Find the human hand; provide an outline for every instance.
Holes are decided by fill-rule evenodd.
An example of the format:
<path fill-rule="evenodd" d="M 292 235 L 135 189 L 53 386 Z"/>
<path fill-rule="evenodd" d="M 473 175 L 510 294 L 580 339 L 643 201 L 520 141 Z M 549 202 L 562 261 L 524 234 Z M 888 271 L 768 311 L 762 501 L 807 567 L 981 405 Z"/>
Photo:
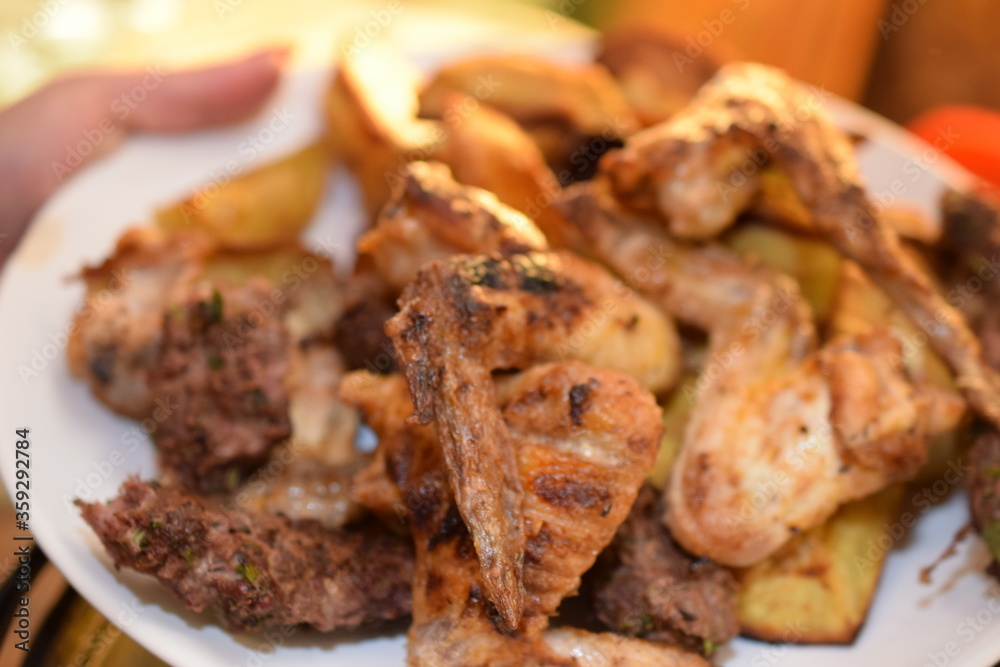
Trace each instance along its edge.
<path fill-rule="evenodd" d="M 141 71 L 80 73 L 54 80 L 26 98 L 0 111 L 0 267 L 11 253 L 35 212 L 68 176 L 91 161 L 115 149 L 131 131 L 176 132 L 237 122 L 255 113 L 276 86 L 288 49 L 278 48 L 261 51 L 242 60 L 204 69 L 170 72 L 151 67 Z"/>

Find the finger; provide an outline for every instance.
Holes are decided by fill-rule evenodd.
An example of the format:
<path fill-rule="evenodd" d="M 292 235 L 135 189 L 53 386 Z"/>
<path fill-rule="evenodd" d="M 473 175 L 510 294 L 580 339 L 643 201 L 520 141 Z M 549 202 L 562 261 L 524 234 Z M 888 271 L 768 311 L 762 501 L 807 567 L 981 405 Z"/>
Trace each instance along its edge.
<path fill-rule="evenodd" d="M 118 93 L 114 98 L 134 103 L 122 123 L 129 129 L 162 132 L 181 131 L 235 122 L 251 116 L 270 95 L 280 78 L 281 68 L 289 53 L 287 46 L 262 51 L 244 60 L 200 70 L 166 73 L 151 68 L 145 72 L 123 75 L 118 82 Z"/>
<path fill-rule="evenodd" d="M 28 97 L 0 111 L 0 234 L 6 234 L 0 246 L 0 266 L 38 207 L 45 201 L 64 179 L 90 161 L 116 148 L 130 129 L 154 131 L 178 131 L 238 121 L 253 114 L 276 87 L 288 48 L 272 48 L 237 62 L 200 70 L 164 73 L 153 67 L 138 73 L 95 72 L 64 77 L 51 82 Z"/>

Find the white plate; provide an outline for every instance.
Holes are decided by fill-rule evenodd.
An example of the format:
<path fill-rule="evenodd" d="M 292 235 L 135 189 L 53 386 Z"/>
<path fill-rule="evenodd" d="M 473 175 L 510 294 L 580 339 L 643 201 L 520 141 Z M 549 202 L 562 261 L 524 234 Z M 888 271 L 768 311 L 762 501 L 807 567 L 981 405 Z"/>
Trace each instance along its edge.
<path fill-rule="evenodd" d="M 73 498 L 107 499 L 129 474 L 154 475 L 154 452 L 134 423 L 111 414 L 68 374 L 64 351 L 66 328 L 84 293 L 81 284 L 66 280 L 83 264 L 103 259 L 125 227 L 148 220 L 152 207 L 177 199 L 218 173 L 233 159 L 248 171 L 307 142 L 320 132 L 319 99 L 329 74 L 317 72 L 292 76 L 259 117 L 239 127 L 176 137 L 136 137 L 109 158 L 85 170 L 65 185 L 40 213 L 27 239 L 6 269 L 0 289 L 0 466 L 7 489 L 13 488 L 15 428 L 31 428 L 31 526 L 37 540 L 70 582 L 105 616 L 163 660 L 186 667 L 230 665 L 306 666 L 331 664 L 370 667 L 402 665 L 405 653 L 403 638 L 322 637 L 309 633 L 242 638 L 227 634 L 203 617 L 188 613 L 152 579 L 130 572 L 116 573 L 72 503 Z M 774 667 L 784 665 L 955 665 L 989 667 L 1000 657 L 1000 604 L 991 596 L 989 579 L 980 573 L 986 554 L 979 540 L 968 540 L 936 571 L 933 585 L 919 584 L 918 571 L 935 559 L 967 518 L 963 495 L 955 493 L 945 503 L 925 512 L 908 538 L 892 552 L 867 624 L 854 646 L 844 648 L 775 646 L 737 639 L 721 650 L 717 662 L 728 667 Z M 871 139 L 860 147 L 861 164 L 876 192 L 892 192 L 932 216 L 945 180 L 962 187 L 970 178 L 944 157 L 919 158 L 932 169 L 913 172 L 914 159 L 927 148 L 891 124 L 846 102 L 830 101 L 841 123 Z M 348 178 L 337 176 L 310 232 L 310 239 L 346 262 L 353 256 L 352 237 L 360 222 L 358 194 Z M 261 131 L 277 111 L 289 111 L 294 119 L 251 160 L 240 144 Z M 554 50 L 546 25 L 523 35 L 532 49 Z M 555 49 L 563 56 L 579 57 L 588 47 L 579 43 Z M 510 42 L 482 41 L 475 48 L 512 48 Z M 478 44 L 472 37 L 480 27 L 470 23 L 466 44 Z"/>

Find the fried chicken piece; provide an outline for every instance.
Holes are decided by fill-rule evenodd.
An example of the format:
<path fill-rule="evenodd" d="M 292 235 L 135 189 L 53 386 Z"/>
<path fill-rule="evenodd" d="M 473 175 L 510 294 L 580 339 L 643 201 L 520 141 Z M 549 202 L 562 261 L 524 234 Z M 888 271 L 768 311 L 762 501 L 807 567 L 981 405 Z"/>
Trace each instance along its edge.
<path fill-rule="evenodd" d="M 194 611 L 215 610 L 233 632 L 254 632 L 273 626 L 307 624 L 323 632 L 403 617 L 409 612 L 411 600 L 412 550 L 406 539 L 372 528 L 340 533 L 328 531 L 313 522 L 292 523 L 282 517 L 252 511 L 228 510 L 206 499 L 154 483 L 128 479 L 117 497 L 108 504 L 78 502 L 84 518 L 105 545 L 117 568 L 129 567 L 157 578 Z"/>
<path fill-rule="evenodd" d="M 516 453 L 519 478 L 526 492 L 524 510 L 528 536 L 525 569 L 526 609 L 519 628 L 512 630 L 486 595 L 472 537 L 457 510 L 434 427 L 403 422 L 411 404 L 403 378 L 353 374 L 343 385 L 343 399 L 360 407 L 379 436 L 381 446 L 406 508 L 417 550 L 413 622 L 409 641 L 410 665 L 581 665 L 584 655 L 566 650 L 562 634 L 553 635 L 551 648 L 539 637 L 563 598 L 576 592 L 582 574 L 590 567 L 626 515 L 657 451 L 661 425 L 653 397 L 632 379 L 617 372 L 590 368 L 576 361 L 538 366 L 497 380 L 496 395 Z M 660 655 L 661 664 L 672 664 L 673 650 L 658 651 L 640 642 L 619 644 L 604 636 L 581 635 L 581 645 L 601 646 L 607 659 L 627 660 L 630 653 Z"/>
<path fill-rule="evenodd" d="M 701 239 L 713 237 L 732 223 L 756 191 L 757 171 L 746 177 L 745 165 L 768 160 L 786 172 L 800 201 L 812 212 L 816 227 L 844 256 L 856 262 L 895 301 L 910 319 L 928 332 L 931 345 L 948 363 L 972 407 L 996 427 L 1000 427 L 1000 375 L 984 362 L 981 347 L 959 312 L 938 294 L 930 280 L 903 251 L 895 231 L 882 220 L 866 194 L 850 142 L 828 116 L 818 95 L 774 68 L 744 63 L 725 66 L 698 94 L 688 109 L 664 124 L 634 135 L 623 150 L 602 160 L 602 173 L 609 179 L 615 196 L 628 206 L 662 215 L 674 235 Z"/>
<path fill-rule="evenodd" d="M 572 667 L 709 667 L 709 663 L 697 654 L 678 648 L 608 633 L 590 633 L 570 628 L 560 628 L 546 631 L 543 635 L 544 646 L 556 657 L 567 660 Z"/>
<path fill-rule="evenodd" d="M 641 491 L 628 517 L 619 529 L 612 546 L 607 551 L 609 572 L 600 581 L 595 592 L 596 611 L 599 619 L 613 630 L 652 641 L 679 646 L 697 652 L 704 650 L 705 642 L 717 644 L 730 640 L 740 632 L 737 614 L 737 583 L 731 573 L 706 559 L 698 559 L 687 554 L 675 543 L 661 521 L 663 510 L 656 491 L 647 485 Z"/>
<path fill-rule="evenodd" d="M 626 213 L 595 184 L 571 188 L 560 203 L 568 219 L 577 226 L 592 252 L 624 276 L 635 275 L 636 267 L 648 267 L 648 277 L 635 285 L 677 318 L 710 334 L 706 366 L 696 386 L 688 389 L 696 401 L 669 484 L 666 520 L 675 539 L 688 551 L 731 566 L 748 566 L 773 552 L 798 531 L 823 523 L 840 505 L 916 474 L 926 457 L 927 416 L 921 409 L 922 401 L 902 371 L 900 344 L 883 331 L 835 341 L 819 352 L 809 311 L 793 280 L 749 263 L 717 244 L 688 245 L 674 241 L 658 223 Z M 840 364 L 851 364 L 847 375 Z"/>
<path fill-rule="evenodd" d="M 657 309 L 616 281 L 600 267 L 568 253 L 531 253 L 504 259 L 498 256 L 458 257 L 425 265 L 400 299 L 401 311 L 386 325 L 409 383 L 416 408 L 413 418 L 424 425 L 436 419 L 452 485 L 463 518 L 470 527 L 483 568 L 487 594 L 513 628 L 520 618 L 522 605 L 521 573 L 524 541 L 521 507 L 523 492 L 518 481 L 510 436 L 497 410 L 490 374 L 496 369 L 526 368 L 538 362 L 575 358 L 596 365 L 626 371 L 654 390 L 664 390 L 677 378 L 679 342 L 671 323 Z"/>
<path fill-rule="evenodd" d="M 553 248 L 566 247 L 568 227 L 557 210 L 549 205 L 561 187 L 559 180 L 546 163 L 542 153 L 531 137 L 511 118 L 500 112 L 471 98 L 458 94 L 445 97 L 445 117 L 458 118 L 462 121 L 447 124 L 447 138 L 441 149 L 441 159 L 450 165 L 457 181 L 494 193 L 500 201 L 530 217 L 538 225 Z M 537 244 L 527 250 L 545 249 L 543 245 Z M 476 252 L 488 252 L 485 248 Z"/>
<path fill-rule="evenodd" d="M 185 487 L 207 493 L 233 489 L 238 478 L 263 462 L 273 447 L 291 435 L 285 379 L 288 372 L 288 335 L 279 317 L 266 317 L 258 308 L 274 288 L 269 281 L 254 278 L 244 286 L 227 288 L 206 283 L 193 284 L 183 301 L 166 314 L 158 356 L 148 369 L 148 383 L 151 393 L 162 400 L 166 413 L 153 433 L 163 474 Z"/>
<path fill-rule="evenodd" d="M 360 238 L 358 245 L 359 256 L 370 258 L 376 270 L 391 293 L 398 294 L 412 281 L 423 264 L 455 254 L 496 252 L 505 255 L 548 249 L 546 237 L 528 217 L 499 201 L 497 196 L 485 190 L 456 182 L 447 166 L 441 163 L 413 162 L 404 169 L 402 182 L 393 190 L 392 196 L 379 216 L 375 227 Z"/>
<path fill-rule="evenodd" d="M 81 275 L 87 287 L 86 301 L 74 321 L 67 347 L 70 371 L 76 376 L 85 379 L 96 397 L 117 413 L 137 419 L 147 418 L 157 405 L 146 381 L 145 370 L 157 356 L 161 338 L 164 312 L 179 288 L 191 280 L 200 269 L 200 264 L 214 247 L 208 237 L 195 233 L 168 235 L 156 229 L 136 228 L 127 231 L 119 240 L 112 255 L 99 266 L 85 268 Z"/>
<path fill-rule="evenodd" d="M 416 161 L 405 166 L 388 202 L 379 215 L 373 228 L 362 236 L 358 244 L 358 262 L 349 286 L 348 304 L 336 327 L 337 345 L 347 357 L 348 368 L 387 374 L 397 370 L 395 351 L 384 329 L 384 323 L 396 313 L 395 300 L 424 263 L 456 254 L 497 252 L 505 255 L 547 249 L 547 239 L 534 223 L 523 214 L 501 203 L 494 194 L 480 188 L 462 185 L 454 180 L 448 166 L 441 163 Z"/>

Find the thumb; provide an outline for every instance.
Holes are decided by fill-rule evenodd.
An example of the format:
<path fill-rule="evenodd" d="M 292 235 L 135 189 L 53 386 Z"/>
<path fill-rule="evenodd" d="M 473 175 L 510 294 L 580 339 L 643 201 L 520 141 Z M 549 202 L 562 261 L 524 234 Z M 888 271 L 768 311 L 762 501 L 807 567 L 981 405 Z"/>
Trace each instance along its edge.
<path fill-rule="evenodd" d="M 252 115 L 272 92 L 279 80 L 282 66 L 289 53 L 287 46 L 261 51 L 246 59 L 205 69 L 169 73 L 153 69 L 143 72 L 120 75 L 115 98 L 141 93 L 145 99 L 134 106 L 122 122 L 129 129 L 159 132 L 181 131 L 236 122 Z"/>

